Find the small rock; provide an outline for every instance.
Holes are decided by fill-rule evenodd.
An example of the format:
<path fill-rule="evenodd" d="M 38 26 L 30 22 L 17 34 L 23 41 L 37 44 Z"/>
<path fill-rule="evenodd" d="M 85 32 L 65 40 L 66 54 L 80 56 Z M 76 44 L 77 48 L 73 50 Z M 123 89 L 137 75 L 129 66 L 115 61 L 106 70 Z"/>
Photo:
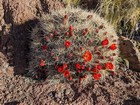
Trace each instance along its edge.
<path fill-rule="evenodd" d="M 4 85 L 0 85 L 0 90 L 4 90 L 5 86 Z"/>
<path fill-rule="evenodd" d="M 129 64 L 129 68 L 133 70 L 140 71 L 140 52 L 138 48 L 136 47 L 136 43 L 133 41 L 125 37 L 120 37 L 119 41 L 120 39 L 120 51 L 121 57 L 122 57 L 128 60 L 130 65 Z"/>

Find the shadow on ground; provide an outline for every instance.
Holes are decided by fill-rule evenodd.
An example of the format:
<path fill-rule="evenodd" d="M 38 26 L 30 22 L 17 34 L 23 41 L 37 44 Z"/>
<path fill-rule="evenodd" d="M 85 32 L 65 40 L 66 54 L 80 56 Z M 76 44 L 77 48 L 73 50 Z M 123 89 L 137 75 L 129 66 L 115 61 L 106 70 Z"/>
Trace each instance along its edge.
<path fill-rule="evenodd" d="M 126 100 L 124 100 L 123 105 L 140 105 L 137 103 L 140 103 L 140 99 L 137 98 L 133 96 L 131 96 L 130 99 Z"/>
<path fill-rule="evenodd" d="M 37 24 L 38 20 L 36 19 L 32 20 L 30 20 L 24 23 L 25 24 L 18 25 L 14 25 L 12 31 L 13 44 L 14 52 L 14 60 L 13 62 L 15 67 L 14 68 L 14 74 L 17 75 L 22 75 L 26 74 L 27 70 L 26 69 L 28 66 L 29 59 L 30 59 L 28 55 L 30 51 L 30 47 L 29 49 L 31 39 L 30 38 L 31 32 L 35 25 Z"/>

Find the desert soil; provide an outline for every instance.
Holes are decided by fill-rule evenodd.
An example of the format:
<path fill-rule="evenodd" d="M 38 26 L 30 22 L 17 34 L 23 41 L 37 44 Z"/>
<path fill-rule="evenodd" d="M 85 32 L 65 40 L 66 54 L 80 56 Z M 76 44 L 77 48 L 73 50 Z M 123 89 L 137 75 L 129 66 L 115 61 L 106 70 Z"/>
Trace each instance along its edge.
<path fill-rule="evenodd" d="M 38 82 L 26 77 L 22 76 L 4 76 L 0 78 L 0 104 L 3 105 L 55 105 L 140 105 L 140 73 L 129 70 L 118 70 L 118 72 L 113 76 L 111 76 L 111 75 L 104 80 L 102 81 L 93 81 L 93 83 L 92 84 L 88 84 L 86 87 L 82 87 L 79 83 L 68 83 L 52 84 L 48 84 L 44 82 Z"/>

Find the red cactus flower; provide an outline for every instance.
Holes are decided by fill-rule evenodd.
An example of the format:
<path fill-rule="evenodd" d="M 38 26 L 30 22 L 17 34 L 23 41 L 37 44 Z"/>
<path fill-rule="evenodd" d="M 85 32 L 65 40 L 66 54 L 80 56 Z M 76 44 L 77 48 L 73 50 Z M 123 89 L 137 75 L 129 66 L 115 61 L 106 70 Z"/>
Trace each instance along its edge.
<path fill-rule="evenodd" d="M 69 31 L 73 31 L 74 29 L 72 25 L 70 25 L 69 30 Z"/>
<path fill-rule="evenodd" d="M 101 70 L 102 68 L 103 67 L 99 64 L 95 66 L 96 69 Z"/>
<path fill-rule="evenodd" d="M 59 66 L 61 67 L 58 67 L 57 71 L 58 69 L 58 72 L 63 73 L 64 71 L 64 70 L 63 66 Z"/>
<path fill-rule="evenodd" d="M 81 69 L 81 65 L 78 63 L 75 64 L 76 68 L 77 69 Z"/>
<path fill-rule="evenodd" d="M 86 51 L 83 56 L 83 59 L 87 62 L 91 61 L 92 57 L 92 56 L 91 52 L 87 51 Z"/>
<path fill-rule="evenodd" d="M 118 49 L 117 48 L 116 44 L 112 44 L 109 48 L 109 49 L 114 50 Z"/>
<path fill-rule="evenodd" d="M 109 42 L 107 38 L 100 43 L 103 45 L 108 45 L 109 43 Z"/>
<path fill-rule="evenodd" d="M 110 70 L 114 69 L 114 65 L 110 62 L 107 62 L 105 65 L 106 70 L 107 69 L 111 69 Z"/>
<path fill-rule="evenodd" d="M 71 42 L 69 41 L 65 41 L 64 44 L 66 48 L 69 48 L 71 46 Z"/>
<path fill-rule="evenodd" d="M 98 73 L 99 71 L 99 70 L 95 68 L 91 71 L 93 71 L 93 73 Z"/>
<path fill-rule="evenodd" d="M 99 80 L 101 78 L 101 74 L 97 73 L 99 74 L 93 74 L 93 76 L 95 80 Z"/>
<path fill-rule="evenodd" d="M 70 71 L 69 70 L 65 70 L 64 73 L 64 77 L 66 78 L 70 77 Z"/>
<path fill-rule="evenodd" d="M 45 65 L 45 61 L 42 59 L 40 59 L 40 67 L 46 66 Z"/>
<path fill-rule="evenodd" d="M 47 46 L 45 45 L 43 45 L 41 46 L 42 50 L 46 50 L 47 48 Z"/>

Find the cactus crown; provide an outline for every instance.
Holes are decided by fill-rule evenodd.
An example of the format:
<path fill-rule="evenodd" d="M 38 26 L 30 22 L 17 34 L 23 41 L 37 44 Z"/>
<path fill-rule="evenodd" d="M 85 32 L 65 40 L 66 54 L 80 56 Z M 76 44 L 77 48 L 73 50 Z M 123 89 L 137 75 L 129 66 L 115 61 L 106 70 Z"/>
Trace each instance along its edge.
<path fill-rule="evenodd" d="M 38 25 L 33 30 L 31 39 L 33 40 L 31 44 L 31 60 L 29 65 L 30 73 L 32 73 L 36 78 L 40 78 L 43 76 L 50 79 L 58 78 L 61 80 L 75 80 L 79 79 L 80 81 L 89 77 L 93 77 L 94 79 L 98 80 L 103 77 L 107 74 L 112 73 L 114 73 L 115 70 L 116 60 L 118 56 L 118 38 L 113 28 L 103 19 L 95 13 L 86 11 L 79 8 L 66 7 L 65 9 L 58 10 L 54 11 L 49 14 L 46 14 L 42 16 Z"/>

